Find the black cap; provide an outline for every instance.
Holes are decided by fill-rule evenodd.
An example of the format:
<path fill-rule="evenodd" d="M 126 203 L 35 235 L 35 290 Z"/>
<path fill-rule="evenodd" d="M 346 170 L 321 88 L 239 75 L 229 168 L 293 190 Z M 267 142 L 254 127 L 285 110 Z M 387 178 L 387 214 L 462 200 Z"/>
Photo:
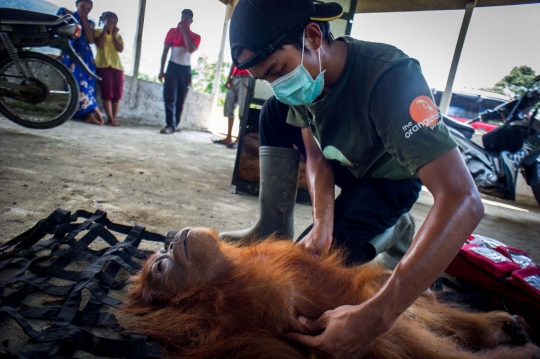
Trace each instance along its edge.
<path fill-rule="evenodd" d="M 336 3 L 326 3 L 310 0 L 239 0 L 233 13 L 230 25 L 230 43 L 233 62 L 240 69 L 250 68 L 269 56 L 277 49 L 281 47 L 290 36 L 303 27 L 310 21 L 329 21 L 339 18 L 343 13 L 342 7 Z M 234 56 L 236 49 L 247 49 L 252 51 L 256 54 L 246 61 L 239 63 Z"/>

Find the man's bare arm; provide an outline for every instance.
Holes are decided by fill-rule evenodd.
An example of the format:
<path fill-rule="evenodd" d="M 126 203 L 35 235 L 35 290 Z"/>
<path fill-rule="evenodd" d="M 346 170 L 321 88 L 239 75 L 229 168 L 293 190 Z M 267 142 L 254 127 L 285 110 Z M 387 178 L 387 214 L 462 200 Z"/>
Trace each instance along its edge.
<path fill-rule="evenodd" d="M 313 229 L 299 243 L 299 245 L 304 245 L 306 250 L 310 253 L 318 257 L 328 252 L 332 242 L 335 193 L 334 188 L 335 182 L 333 170 L 330 163 L 325 159 L 320 149 L 315 141 L 309 128 L 301 128 L 304 145 L 306 149 L 306 174 L 310 196 L 312 203 Z"/>
<path fill-rule="evenodd" d="M 423 183 L 433 195 L 434 203 L 426 219 L 417 234 L 409 250 L 400 262 L 386 284 L 379 293 L 376 300 L 380 300 L 384 304 L 386 315 L 393 321 L 419 297 L 438 277 L 446 268 L 459 251 L 464 242 L 477 226 L 484 213 L 484 208 L 474 182 L 457 148 L 418 169 L 418 174 Z"/>
<path fill-rule="evenodd" d="M 164 73 L 165 65 L 170 47 L 171 46 L 165 43 L 164 46 L 164 47 L 161 60 L 161 65 L 159 75 L 158 77 L 160 81 L 163 81 L 163 79 L 165 75 Z"/>
<path fill-rule="evenodd" d="M 434 196 L 434 203 L 426 219 L 417 234 L 409 250 L 399 263 L 389 279 L 377 294 L 369 300 L 357 306 L 343 306 L 326 312 L 317 319 L 299 318 L 308 330 L 323 333 L 313 336 L 292 332 L 288 336 L 333 358 L 352 357 L 365 348 L 378 336 L 391 328 L 394 322 L 436 279 L 445 269 L 458 252 L 462 245 L 483 217 L 483 207 L 478 192 L 458 150 L 455 149 L 425 165 L 418 170 L 419 177 Z"/>

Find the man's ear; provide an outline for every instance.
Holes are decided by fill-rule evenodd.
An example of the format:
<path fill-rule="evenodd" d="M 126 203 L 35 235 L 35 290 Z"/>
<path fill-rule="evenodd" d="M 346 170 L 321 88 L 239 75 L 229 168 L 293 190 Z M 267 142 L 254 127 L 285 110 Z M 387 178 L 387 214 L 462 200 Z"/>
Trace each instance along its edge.
<path fill-rule="evenodd" d="M 311 22 L 306 26 L 305 30 L 306 45 L 309 45 L 309 49 L 311 50 L 315 50 L 319 49 L 322 45 L 323 38 L 322 37 L 322 32 L 318 24 Z"/>

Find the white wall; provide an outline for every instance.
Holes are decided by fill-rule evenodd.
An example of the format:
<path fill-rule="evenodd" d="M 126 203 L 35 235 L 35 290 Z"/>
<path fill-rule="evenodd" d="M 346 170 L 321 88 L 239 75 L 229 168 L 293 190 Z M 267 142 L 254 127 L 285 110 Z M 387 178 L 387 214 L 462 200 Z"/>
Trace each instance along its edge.
<path fill-rule="evenodd" d="M 133 77 L 129 76 L 125 76 L 123 94 L 123 98 L 120 103 L 120 107 L 118 117 L 120 122 L 129 124 L 154 126 L 161 127 L 165 127 L 165 112 L 163 98 L 163 85 L 159 83 L 142 80 L 138 80 L 138 89 L 136 93 L 134 105 L 132 109 L 129 104 L 131 95 L 130 93 L 133 83 Z M 185 101 L 184 107 L 180 124 L 181 129 L 204 131 L 209 131 L 212 105 L 212 97 L 210 94 L 202 93 L 190 90 Z"/>

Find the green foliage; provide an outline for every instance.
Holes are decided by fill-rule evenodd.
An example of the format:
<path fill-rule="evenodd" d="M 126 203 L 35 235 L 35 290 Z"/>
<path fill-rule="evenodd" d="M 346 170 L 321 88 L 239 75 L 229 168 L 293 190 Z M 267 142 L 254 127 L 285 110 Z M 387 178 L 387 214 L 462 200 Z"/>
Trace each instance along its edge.
<path fill-rule="evenodd" d="M 159 82 L 158 77 L 154 75 L 155 76 L 151 76 L 147 74 L 139 73 L 138 75 L 138 79 L 143 80 L 154 82 Z"/>
<path fill-rule="evenodd" d="M 509 74 L 505 76 L 502 80 L 496 83 L 492 89 L 488 89 L 486 90 L 505 95 L 507 95 L 509 91 L 514 94 L 514 97 L 519 97 L 523 95 L 527 90 L 532 83 L 536 75 L 535 71 L 531 67 L 527 66 L 519 66 L 512 69 Z M 535 87 L 536 89 L 540 88 L 537 84 Z"/>
<path fill-rule="evenodd" d="M 210 63 L 205 55 L 198 58 L 196 66 L 192 67 L 192 89 L 199 92 L 202 92 L 211 94 L 213 90 L 213 86 L 216 73 L 217 63 L 218 62 Z M 223 62 L 218 99 L 218 103 L 223 103 L 227 89 L 226 90 L 225 84 L 230 65 L 229 63 Z"/>

